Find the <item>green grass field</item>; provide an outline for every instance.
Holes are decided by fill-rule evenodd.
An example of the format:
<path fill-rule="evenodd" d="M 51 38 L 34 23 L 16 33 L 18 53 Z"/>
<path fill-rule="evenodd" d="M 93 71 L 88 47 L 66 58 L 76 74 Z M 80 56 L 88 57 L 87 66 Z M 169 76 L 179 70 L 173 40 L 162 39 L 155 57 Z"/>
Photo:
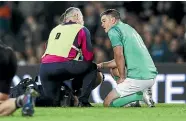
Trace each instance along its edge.
<path fill-rule="evenodd" d="M 145 106 L 144 106 L 140 108 L 105 108 L 100 105 L 95 105 L 95 107 L 91 108 L 35 108 L 35 113 L 33 117 L 22 117 L 21 114 L 21 110 L 16 111 L 12 116 L 8 117 L 0 117 L 0 121 L 186 121 L 186 105 L 182 104 L 157 104 L 155 108 L 149 108 Z"/>

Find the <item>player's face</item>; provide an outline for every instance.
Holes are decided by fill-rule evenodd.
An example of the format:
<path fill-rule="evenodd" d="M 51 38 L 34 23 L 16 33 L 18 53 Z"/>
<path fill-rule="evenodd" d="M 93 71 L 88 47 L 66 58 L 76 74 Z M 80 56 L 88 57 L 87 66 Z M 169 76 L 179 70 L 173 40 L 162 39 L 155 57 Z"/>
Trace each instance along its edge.
<path fill-rule="evenodd" d="M 105 32 L 107 33 L 109 30 L 113 25 L 113 18 L 109 15 L 103 15 L 101 18 L 101 20 L 102 26 Z"/>

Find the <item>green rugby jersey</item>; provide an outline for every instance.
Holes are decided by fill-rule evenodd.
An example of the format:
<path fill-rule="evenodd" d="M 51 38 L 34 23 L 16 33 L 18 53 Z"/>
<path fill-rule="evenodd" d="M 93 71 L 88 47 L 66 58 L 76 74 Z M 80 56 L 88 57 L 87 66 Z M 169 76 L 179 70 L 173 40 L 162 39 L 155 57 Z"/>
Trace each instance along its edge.
<path fill-rule="evenodd" d="M 113 48 L 116 46 L 123 46 L 124 50 L 123 52 L 125 57 L 125 62 L 127 70 L 127 78 L 139 79 L 143 80 L 150 79 L 154 79 L 158 73 L 153 61 L 143 41 L 141 37 L 136 31 L 136 30 L 127 24 L 124 24 L 124 23 L 120 21 L 115 25 L 108 31 L 108 35 L 111 42 Z"/>

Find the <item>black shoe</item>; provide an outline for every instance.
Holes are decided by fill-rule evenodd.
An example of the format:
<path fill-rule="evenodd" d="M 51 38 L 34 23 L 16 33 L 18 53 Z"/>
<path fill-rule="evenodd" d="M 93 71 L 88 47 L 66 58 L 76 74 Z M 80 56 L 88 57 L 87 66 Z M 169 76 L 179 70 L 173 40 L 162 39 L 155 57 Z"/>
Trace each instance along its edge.
<path fill-rule="evenodd" d="M 88 102 L 86 103 L 82 102 L 79 102 L 78 107 L 95 107 L 93 106 Z"/>
<path fill-rule="evenodd" d="M 71 90 L 66 90 L 62 93 L 64 94 L 61 94 L 61 100 L 60 98 L 61 102 L 60 100 L 60 106 L 63 107 L 74 107 L 75 105 L 74 106 L 74 101 L 75 99 L 73 94 Z M 77 104 L 76 103 L 76 105 L 77 105 Z"/>
<path fill-rule="evenodd" d="M 63 99 L 60 101 L 60 106 L 63 107 L 70 107 L 71 106 L 70 97 L 69 95 L 64 95 Z"/>
<path fill-rule="evenodd" d="M 130 107 L 141 107 L 140 103 L 141 102 L 137 101 L 135 102 L 134 102 L 128 105 L 130 105 Z"/>

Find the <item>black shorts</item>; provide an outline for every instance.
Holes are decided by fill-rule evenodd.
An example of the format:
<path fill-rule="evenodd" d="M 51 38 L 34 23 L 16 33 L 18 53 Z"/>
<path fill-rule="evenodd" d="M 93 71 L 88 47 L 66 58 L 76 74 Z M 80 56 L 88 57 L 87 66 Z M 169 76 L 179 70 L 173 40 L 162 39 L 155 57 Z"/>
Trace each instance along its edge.
<path fill-rule="evenodd" d="M 9 94 L 10 88 L 11 83 L 14 76 L 16 72 L 17 68 L 17 62 L 16 57 L 12 49 L 9 47 L 2 45 L 0 45 L 0 92 L 2 93 Z"/>

